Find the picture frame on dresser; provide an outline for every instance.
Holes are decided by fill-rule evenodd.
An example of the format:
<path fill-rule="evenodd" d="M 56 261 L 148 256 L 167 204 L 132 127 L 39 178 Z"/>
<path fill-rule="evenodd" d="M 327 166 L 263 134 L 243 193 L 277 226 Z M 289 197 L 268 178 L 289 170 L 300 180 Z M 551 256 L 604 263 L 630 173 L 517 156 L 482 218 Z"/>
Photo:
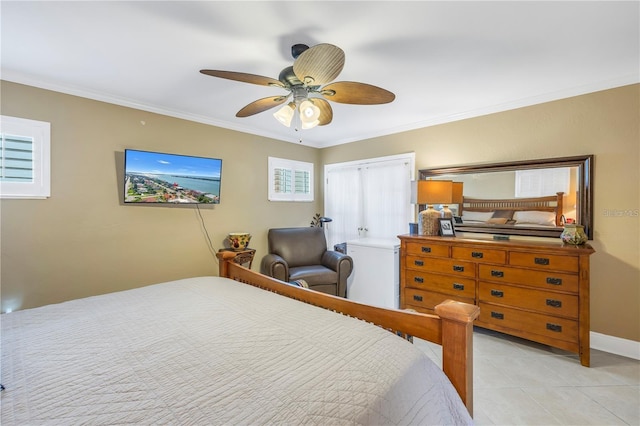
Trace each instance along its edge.
<path fill-rule="evenodd" d="M 439 218 L 439 230 L 440 236 L 455 236 L 455 230 L 452 218 Z"/>

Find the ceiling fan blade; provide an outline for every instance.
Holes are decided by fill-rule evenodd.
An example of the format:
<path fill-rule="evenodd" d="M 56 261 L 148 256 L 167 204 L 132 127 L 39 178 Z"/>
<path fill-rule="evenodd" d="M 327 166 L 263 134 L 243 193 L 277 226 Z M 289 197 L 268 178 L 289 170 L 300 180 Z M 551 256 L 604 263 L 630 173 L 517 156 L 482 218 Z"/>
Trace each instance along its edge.
<path fill-rule="evenodd" d="M 288 98 L 288 96 L 276 96 L 274 97 L 262 98 L 251 103 L 242 108 L 236 115 L 236 117 L 244 118 L 255 114 L 260 113 L 275 107 L 284 103 Z"/>
<path fill-rule="evenodd" d="M 318 125 L 322 126 L 331 123 L 333 117 L 333 113 L 331 105 L 325 100 L 321 98 L 312 98 L 313 103 L 320 109 L 319 121 Z"/>
<path fill-rule="evenodd" d="M 319 91 L 326 99 L 340 103 L 364 105 L 369 105 L 382 104 L 391 102 L 395 99 L 395 95 L 391 92 L 373 85 L 356 82 L 337 82 L 324 87 Z"/>
<path fill-rule="evenodd" d="M 246 73 L 239 72 L 215 70 L 210 70 L 204 69 L 199 71 L 206 75 L 232 80 L 254 84 L 261 85 L 269 86 L 284 87 L 283 83 L 278 80 L 268 77 Z"/>
<path fill-rule="evenodd" d="M 295 61 L 293 65 L 293 70 L 298 79 L 309 86 L 315 86 L 325 84 L 333 80 L 339 75 L 343 68 L 345 61 L 345 55 L 342 49 L 332 44 L 318 44 L 301 53 Z"/>

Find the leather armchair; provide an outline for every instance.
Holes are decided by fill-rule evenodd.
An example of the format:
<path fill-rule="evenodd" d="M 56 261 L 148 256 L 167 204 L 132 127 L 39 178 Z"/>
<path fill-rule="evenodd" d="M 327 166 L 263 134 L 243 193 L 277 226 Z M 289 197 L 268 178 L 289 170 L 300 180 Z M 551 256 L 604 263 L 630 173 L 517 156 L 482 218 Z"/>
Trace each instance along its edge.
<path fill-rule="evenodd" d="M 305 227 L 303 228 L 276 228 L 268 230 L 268 254 L 264 256 L 261 262 L 261 273 L 273 277 L 282 281 L 289 282 L 302 279 L 307 283 L 310 289 L 346 298 L 347 280 L 353 269 L 353 262 L 351 256 L 335 251 L 327 250 L 327 245 L 324 230 L 318 227 Z"/>

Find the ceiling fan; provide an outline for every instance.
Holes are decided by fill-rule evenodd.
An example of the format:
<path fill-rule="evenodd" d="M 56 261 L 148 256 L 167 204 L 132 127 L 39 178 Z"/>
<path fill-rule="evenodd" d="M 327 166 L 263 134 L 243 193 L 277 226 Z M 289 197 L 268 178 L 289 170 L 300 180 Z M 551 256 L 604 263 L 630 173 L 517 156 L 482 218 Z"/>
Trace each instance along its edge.
<path fill-rule="evenodd" d="M 250 103 L 237 112 L 236 117 L 246 117 L 263 112 L 290 101 L 274 114 L 275 118 L 289 128 L 294 116 L 298 110 L 301 128 L 306 129 L 329 124 L 333 118 L 333 111 L 327 100 L 340 103 L 363 105 L 372 105 L 392 102 L 395 98 L 394 94 L 384 89 L 365 83 L 347 81 L 331 83 L 343 69 L 345 58 L 343 50 L 333 44 L 317 44 L 312 47 L 302 44 L 294 44 L 291 49 L 294 64 L 282 70 L 277 80 L 269 77 L 239 72 L 202 69 L 201 73 L 211 76 L 260 85 L 272 86 L 285 89 L 290 93 L 260 99 Z"/>

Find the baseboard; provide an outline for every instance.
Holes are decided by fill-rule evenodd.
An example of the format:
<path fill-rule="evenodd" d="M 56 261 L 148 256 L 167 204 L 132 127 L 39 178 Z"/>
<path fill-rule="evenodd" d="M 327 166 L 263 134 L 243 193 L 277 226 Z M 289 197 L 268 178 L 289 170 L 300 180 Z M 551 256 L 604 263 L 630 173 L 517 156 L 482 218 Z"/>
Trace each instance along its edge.
<path fill-rule="evenodd" d="M 590 346 L 591 348 L 638 360 L 640 360 L 640 342 L 616 337 L 594 332 L 590 332 Z"/>

